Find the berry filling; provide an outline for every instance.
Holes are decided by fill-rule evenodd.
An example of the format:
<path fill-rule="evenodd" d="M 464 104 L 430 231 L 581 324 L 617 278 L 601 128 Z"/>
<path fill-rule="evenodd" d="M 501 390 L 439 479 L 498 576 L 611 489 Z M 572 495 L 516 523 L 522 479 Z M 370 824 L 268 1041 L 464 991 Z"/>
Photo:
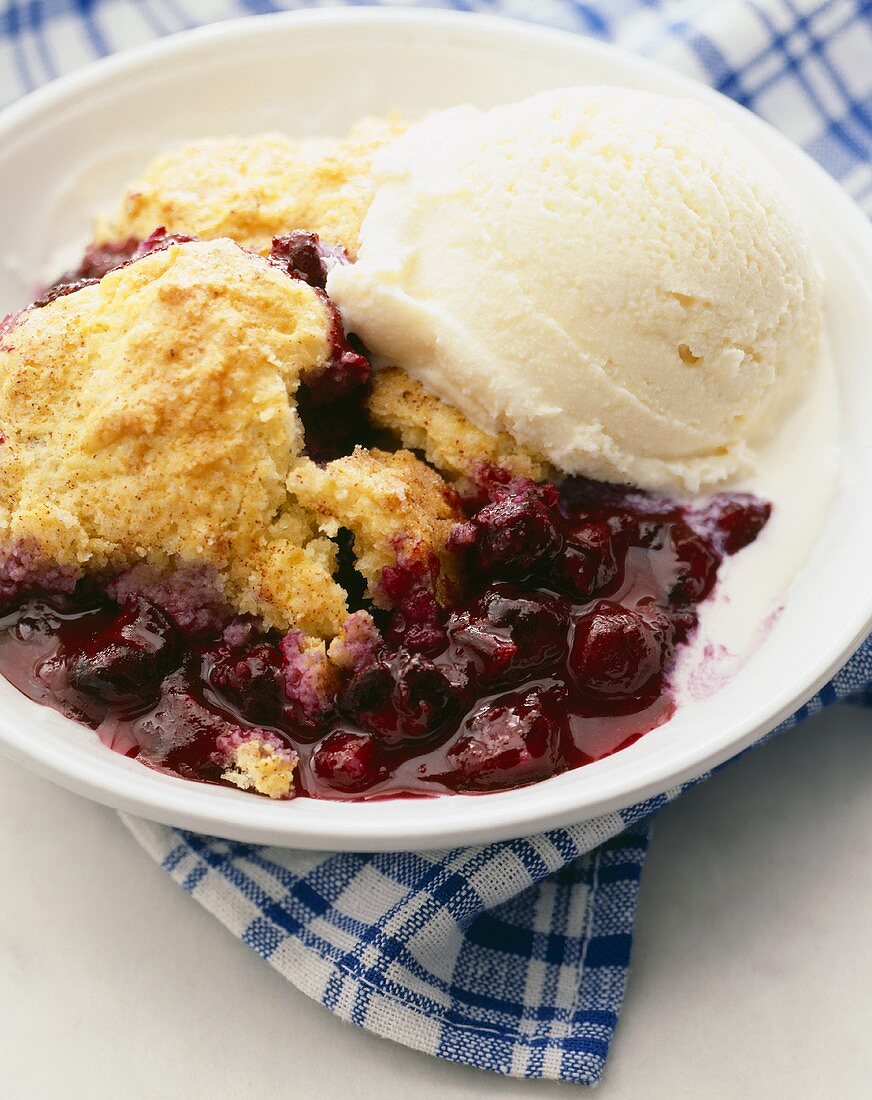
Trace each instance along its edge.
<path fill-rule="evenodd" d="M 469 586 L 453 608 L 439 607 L 433 594 L 438 564 L 402 552 L 381 581 L 394 606 L 377 634 L 363 610 L 349 619 L 351 660 L 326 674 L 297 631 L 280 638 L 246 619 L 198 621 L 178 599 L 152 602 L 171 590 L 152 587 L 148 597 L 129 584 L 70 583 L 27 567 L 20 553 L 7 558 L 0 623 L 0 672 L 27 695 L 91 726 L 109 746 L 160 770 L 191 779 L 244 786 L 245 777 L 234 762 L 249 749 L 263 768 L 295 767 L 292 791 L 298 795 L 338 799 L 486 792 L 525 785 L 611 754 L 664 722 L 674 710 L 668 679 L 678 650 L 694 632 L 699 604 L 710 594 L 722 560 L 758 537 L 771 508 L 753 497 L 720 495 L 698 510 L 633 490 L 572 478 L 558 486 L 513 480 L 484 469 L 477 498 L 451 536 Z"/>
<path fill-rule="evenodd" d="M 173 245 L 193 241 L 193 237 L 177 234 L 167 234 L 163 227 L 156 229 L 144 242 L 131 237 L 123 241 L 89 245 L 78 267 L 67 271 L 51 284 L 33 304 L 33 309 L 45 306 L 57 298 L 98 282 L 108 273 L 154 252 L 163 250 Z"/>
<path fill-rule="evenodd" d="M 324 291 L 328 273 L 333 266 L 349 262 L 344 248 L 324 244 L 316 233 L 298 230 L 274 239 L 268 261 L 293 278 L 306 282 L 321 294 L 333 317 L 331 356 L 321 372 L 301 383 L 297 395 L 298 412 L 305 428 L 307 454 L 317 461 L 327 461 L 351 452 L 355 444 L 365 441 L 360 428 L 365 422 L 364 403 L 368 393 L 372 370 L 369 360 L 358 348 L 353 347 L 345 333 L 339 313 Z"/>
<path fill-rule="evenodd" d="M 666 721 L 675 709 L 669 681 L 677 653 L 695 631 L 699 604 L 711 596 L 723 559 L 752 544 L 768 521 L 772 506 L 746 494 L 719 494 L 697 509 L 635 489 L 572 478 L 557 484 L 518 478 L 495 466 L 481 466 L 448 541 L 461 584 L 448 586 L 436 552 L 405 536 L 391 541 L 395 562 L 382 570 L 375 595 L 366 596 L 349 530 L 339 529 L 336 579 L 345 589 L 352 614 L 330 651 L 297 630 L 280 636 L 228 607 L 206 566 L 187 565 L 164 577 L 143 565 L 114 576 L 77 581 L 72 572 L 46 564 L 27 542 L 0 548 L 0 672 L 26 695 L 92 727 L 108 746 L 163 772 L 199 781 L 228 784 L 277 797 L 351 799 L 484 792 L 518 787 L 610 755 Z M 343 250 L 323 244 L 315 234 L 298 231 L 274 240 L 268 262 L 314 288 L 332 312 L 331 353 L 320 372 L 308 375 L 296 394 L 309 457 L 320 462 L 347 454 L 370 433 L 364 408 L 372 374 L 369 360 L 344 332 L 338 312 L 323 292 L 330 267 L 348 261 Z M 61 277 L 31 308 L 38 308 L 156 250 L 190 240 L 157 231 L 148 239 L 90 248 L 79 267 Z M 15 314 L 0 327 L 0 337 L 14 328 Z"/>

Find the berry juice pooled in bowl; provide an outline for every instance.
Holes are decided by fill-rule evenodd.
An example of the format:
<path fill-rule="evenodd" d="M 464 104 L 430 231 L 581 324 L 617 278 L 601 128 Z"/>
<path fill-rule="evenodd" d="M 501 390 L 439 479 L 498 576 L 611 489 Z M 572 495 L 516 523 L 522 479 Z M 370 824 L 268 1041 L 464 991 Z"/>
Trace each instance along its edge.
<path fill-rule="evenodd" d="M 805 509 L 781 505 L 780 460 L 819 389 L 820 282 L 805 234 L 772 172 L 730 128 L 691 102 L 604 87 L 563 90 L 486 112 L 457 107 L 409 125 L 365 119 L 344 138 L 296 141 L 278 134 L 201 141 L 159 157 L 102 218 L 81 264 L 0 326 L 0 672 L 28 696 L 92 727 L 107 746 L 168 774 L 280 798 L 362 799 L 488 792 L 526 785 L 610 755 L 667 722 L 738 622 L 751 637 L 777 605 L 738 580 L 777 567 L 786 586 L 785 546 L 814 540 Z"/>

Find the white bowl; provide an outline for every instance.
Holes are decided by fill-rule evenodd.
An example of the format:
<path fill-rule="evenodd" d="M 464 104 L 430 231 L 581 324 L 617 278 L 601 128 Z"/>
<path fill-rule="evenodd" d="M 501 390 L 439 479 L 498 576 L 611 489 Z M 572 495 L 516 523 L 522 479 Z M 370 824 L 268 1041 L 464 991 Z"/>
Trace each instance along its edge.
<path fill-rule="evenodd" d="M 615 83 L 697 98 L 735 124 L 784 176 L 812 228 L 828 286 L 827 325 L 842 392 L 843 474 L 828 518 L 813 553 L 791 588 L 784 610 L 762 647 L 727 685 L 705 701 L 679 710 L 672 721 L 615 756 L 524 789 L 489 795 L 351 804 L 303 799 L 281 803 L 164 776 L 107 750 L 92 732 L 30 701 L 0 677 L 0 744 L 10 756 L 86 797 L 165 823 L 241 840 L 300 847 L 363 850 L 437 847 L 507 838 L 579 821 L 633 803 L 701 773 L 747 746 L 808 699 L 852 653 L 872 624 L 872 449 L 867 442 L 872 421 L 871 323 L 872 294 L 861 270 L 872 270 L 872 230 L 863 215 L 829 177 L 790 142 L 742 108 L 686 78 L 585 38 L 490 18 L 433 11 L 395 12 L 367 9 L 258 17 L 184 34 L 100 62 L 21 101 L 0 117 L 0 230 L 5 262 L 0 273 L 0 314 L 27 301 L 60 244 L 85 240 L 93 207 L 109 200 L 156 149 L 199 136 L 277 128 L 298 134 L 340 131 L 363 113 L 398 109 L 407 115 L 462 102 L 489 105 L 568 84 Z"/>

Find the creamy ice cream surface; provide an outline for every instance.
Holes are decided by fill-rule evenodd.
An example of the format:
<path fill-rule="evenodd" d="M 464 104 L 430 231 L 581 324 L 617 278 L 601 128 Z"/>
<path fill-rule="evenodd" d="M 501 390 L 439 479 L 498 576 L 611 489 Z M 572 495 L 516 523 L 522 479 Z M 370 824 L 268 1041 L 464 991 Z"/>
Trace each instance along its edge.
<path fill-rule="evenodd" d="M 386 361 L 401 365 L 432 393 L 455 405 L 486 432 L 506 432 L 568 473 L 692 491 L 753 467 L 755 446 L 770 434 L 809 373 L 820 329 L 821 285 L 807 236 L 775 172 L 736 131 L 697 103 L 643 92 L 607 87 L 553 91 L 488 111 L 464 106 L 432 114 L 378 153 L 374 167 L 375 196 L 363 223 L 358 261 L 331 272 L 327 289 L 344 313 L 346 324 Z"/>

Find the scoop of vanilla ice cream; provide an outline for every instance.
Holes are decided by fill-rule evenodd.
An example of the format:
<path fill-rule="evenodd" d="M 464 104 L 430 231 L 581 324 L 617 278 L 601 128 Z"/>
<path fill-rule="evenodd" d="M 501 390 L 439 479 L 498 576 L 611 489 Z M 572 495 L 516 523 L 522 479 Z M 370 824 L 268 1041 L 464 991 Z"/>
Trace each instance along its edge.
<path fill-rule="evenodd" d="M 383 359 L 400 365 L 487 432 L 506 431 L 567 473 L 692 491 L 753 465 L 754 446 L 771 432 L 810 369 L 820 327 L 821 283 L 807 237 L 776 174 L 738 132 L 697 103 L 638 91 L 602 87 L 553 91 L 487 112 L 464 106 L 432 114 L 377 154 L 374 167 L 375 197 L 363 222 L 358 261 L 331 272 L 327 288 L 352 329 Z"/>

